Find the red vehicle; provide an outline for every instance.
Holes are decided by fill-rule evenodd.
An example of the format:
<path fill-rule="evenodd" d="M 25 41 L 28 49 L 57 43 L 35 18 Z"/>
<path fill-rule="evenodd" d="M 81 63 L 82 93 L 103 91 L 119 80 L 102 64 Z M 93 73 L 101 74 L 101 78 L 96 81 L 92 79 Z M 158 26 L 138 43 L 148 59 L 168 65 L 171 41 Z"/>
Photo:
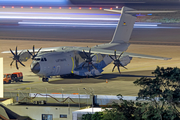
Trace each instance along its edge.
<path fill-rule="evenodd" d="M 4 84 L 9 83 L 11 83 L 11 74 L 4 74 L 3 76 L 3 80 Z"/>
<path fill-rule="evenodd" d="M 22 72 L 15 72 L 11 74 L 11 81 L 19 82 L 23 82 L 23 76 Z"/>
<path fill-rule="evenodd" d="M 22 72 L 15 72 L 11 74 L 4 74 L 3 78 L 4 84 L 14 82 L 23 82 L 23 76 Z"/>

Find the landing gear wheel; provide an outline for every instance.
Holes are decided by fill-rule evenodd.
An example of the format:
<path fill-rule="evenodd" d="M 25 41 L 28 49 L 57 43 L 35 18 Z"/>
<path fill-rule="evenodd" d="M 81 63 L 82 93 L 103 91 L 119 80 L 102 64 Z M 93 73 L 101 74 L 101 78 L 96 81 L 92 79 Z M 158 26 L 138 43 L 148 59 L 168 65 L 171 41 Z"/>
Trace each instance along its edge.
<path fill-rule="evenodd" d="M 49 78 L 42 78 L 43 83 L 44 82 L 48 82 L 49 80 Z"/>

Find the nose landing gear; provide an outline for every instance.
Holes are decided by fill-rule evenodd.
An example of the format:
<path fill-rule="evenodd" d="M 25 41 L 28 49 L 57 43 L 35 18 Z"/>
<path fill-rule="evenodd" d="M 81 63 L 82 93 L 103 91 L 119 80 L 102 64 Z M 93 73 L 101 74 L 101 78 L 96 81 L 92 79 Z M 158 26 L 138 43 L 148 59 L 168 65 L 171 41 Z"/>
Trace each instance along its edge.
<path fill-rule="evenodd" d="M 49 78 L 43 77 L 42 80 L 44 82 L 48 82 L 49 80 Z"/>

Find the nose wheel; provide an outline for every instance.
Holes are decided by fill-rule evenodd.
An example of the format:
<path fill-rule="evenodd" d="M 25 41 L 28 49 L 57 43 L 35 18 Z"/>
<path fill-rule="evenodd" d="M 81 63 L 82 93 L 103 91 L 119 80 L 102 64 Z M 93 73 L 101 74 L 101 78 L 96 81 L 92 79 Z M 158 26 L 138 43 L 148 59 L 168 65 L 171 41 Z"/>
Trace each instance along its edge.
<path fill-rule="evenodd" d="M 49 78 L 42 78 L 43 83 L 44 82 L 48 82 L 49 80 Z"/>

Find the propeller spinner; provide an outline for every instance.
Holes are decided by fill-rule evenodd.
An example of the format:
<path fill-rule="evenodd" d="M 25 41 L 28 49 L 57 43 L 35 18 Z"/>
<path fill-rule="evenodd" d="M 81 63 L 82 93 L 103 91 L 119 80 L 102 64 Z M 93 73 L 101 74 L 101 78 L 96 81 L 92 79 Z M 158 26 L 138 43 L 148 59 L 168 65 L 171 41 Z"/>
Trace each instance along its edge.
<path fill-rule="evenodd" d="M 114 53 L 115 59 L 111 56 L 109 54 L 109 57 L 114 61 L 113 65 L 114 63 L 114 66 L 112 70 L 112 73 L 117 65 L 117 67 L 120 74 L 121 73 L 120 70 L 119 66 L 120 67 L 121 66 L 126 69 L 127 69 L 125 66 L 124 67 L 120 61 L 120 58 L 124 52 L 123 51 L 117 59 L 116 51 L 115 49 Z"/>
<path fill-rule="evenodd" d="M 83 60 L 85 60 L 82 66 L 82 69 L 87 62 L 88 65 L 88 71 L 90 71 L 90 64 L 91 64 L 93 68 L 98 69 L 93 65 L 92 60 L 93 62 L 92 58 L 96 55 L 92 55 L 91 57 L 91 49 L 90 47 L 88 55 L 83 49 L 83 53 L 85 54 L 86 58 Z"/>
<path fill-rule="evenodd" d="M 20 60 L 21 59 L 19 59 L 22 52 L 22 50 L 18 55 L 17 50 L 17 45 L 16 47 L 15 54 L 10 48 L 10 51 L 13 55 L 13 57 L 11 57 L 13 60 L 10 65 L 11 67 L 15 59 L 16 63 L 16 68 L 19 69 L 17 62 L 19 62 L 22 66 L 26 67 L 25 66 Z"/>
<path fill-rule="evenodd" d="M 31 59 L 32 57 L 32 61 L 38 54 L 42 48 L 39 49 L 37 53 L 35 53 L 35 46 L 33 44 L 33 52 L 32 53 L 28 50 L 27 49 L 28 53 L 32 56 Z"/>

